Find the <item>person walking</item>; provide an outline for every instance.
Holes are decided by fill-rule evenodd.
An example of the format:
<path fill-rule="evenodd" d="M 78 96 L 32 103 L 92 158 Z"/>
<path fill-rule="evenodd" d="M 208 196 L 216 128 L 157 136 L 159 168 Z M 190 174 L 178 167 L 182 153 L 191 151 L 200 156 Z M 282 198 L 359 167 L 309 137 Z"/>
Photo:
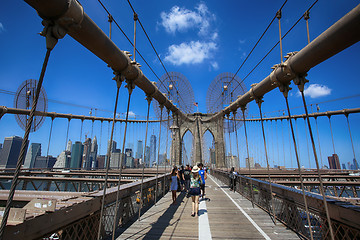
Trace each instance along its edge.
<path fill-rule="evenodd" d="M 201 178 L 199 174 L 199 168 L 196 166 L 195 165 L 192 169 L 192 170 L 190 178 L 190 188 L 189 195 L 191 196 L 192 200 L 192 209 L 191 216 L 194 217 L 195 217 L 196 214 L 200 214 L 198 212 L 199 208 L 199 204 L 200 186 L 200 180 Z"/>
<path fill-rule="evenodd" d="M 181 190 L 182 192 L 185 188 L 185 184 L 184 173 L 184 167 L 182 164 L 178 173 L 178 175 L 180 179 L 180 184 Z"/>
<path fill-rule="evenodd" d="M 184 171 L 184 175 L 183 173 L 184 177 L 185 183 L 185 188 L 187 192 L 190 190 L 190 180 L 191 170 L 189 165 L 186 165 L 186 167 Z"/>
<path fill-rule="evenodd" d="M 172 205 L 175 205 L 176 203 L 176 194 L 178 187 L 178 171 L 176 167 L 174 167 L 171 173 L 171 177 L 170 181 L 171 181 L 170 189 L 172 193 L 172 201 L 173 199 Z"/>
<path fill-rule="evenodd" d="M 205 170 L 203 168 L 203 164 L 201 163 L 199 163 L 198 166 L 200 170 L 199 169 L 199 174 L 201 178 L 200 188 L 201 190 L 201 198 L 205 198 L 205 180 L 207 179 L 207 175 Z"/>

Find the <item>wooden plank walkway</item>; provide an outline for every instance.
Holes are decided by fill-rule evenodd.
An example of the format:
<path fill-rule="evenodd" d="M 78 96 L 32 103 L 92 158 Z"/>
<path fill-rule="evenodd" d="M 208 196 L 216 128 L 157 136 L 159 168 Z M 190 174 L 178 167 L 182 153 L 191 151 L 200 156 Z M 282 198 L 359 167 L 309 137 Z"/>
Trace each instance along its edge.
<path fill-rule="evenodd" d="M 191 217 L 191 198 L 187 198 L 184 192 L 180 193 L 178 196 L 176 205 L 170 205 L 172 201 L 170 192 L 163 197 L 158 203 L 143 214 L 140 221 L 136 221 L 130 226 L 120 229 L 121 235 L 116 239 L 207 239 L 300 239 L 295 233 L 288 229 L 281 223 L 275 225 L 267 213 L 257 207 L 253 208 L 251 202 L 246 199 L 239 194 L 229 191 L 227 186 L 210 176 L 206 182 L 206 198 L 200 201 L 200 209 L 198 217 Z"/>

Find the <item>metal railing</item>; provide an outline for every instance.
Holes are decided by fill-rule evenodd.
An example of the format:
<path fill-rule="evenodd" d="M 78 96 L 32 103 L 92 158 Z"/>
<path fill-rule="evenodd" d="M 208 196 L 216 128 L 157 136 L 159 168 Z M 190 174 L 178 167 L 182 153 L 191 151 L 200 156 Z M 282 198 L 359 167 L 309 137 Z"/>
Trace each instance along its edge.
<path fill-rule="evenodd" d="M 234 190 L 239 193 L 259 207 L 271 215 L 273 211 L 277 220 L 281 222 L 305 239 L 310 239 L 310 231 L 312 231 L 314 239 L 330 239 L 330 233 L 324 208 L 322 196 L 311 192 L 306 192 L 306 196 L 308 205 L 311 222 L 311 228 L 308 224 L 301 190 L 300 190 L 277 184 L 272 183 L 273 200 L 275 204 L 271 204 L 270 186 L 269 182 L 256 179 L 252 179 L 252 189 L 250 183 L 250 178 L 242 175 L 236 176 Z M 360 207 L 349 203 L 327 198 L 328 205 L 331 218 L 331 223 L 334 231 L 335 239 L 343 240 L 348 239 L 360 239 Z M 212 175 L 224 183 L 230 185 L 231 180 L 228 172 L 217 170 L 213 170 Z M 253 191 L 253 198 L 252 200 L 251 188 Z M 274 211 L 272 209 L 274 205 Z"/>
<path fill-rule="evenodd" d="M 65 240 L 80 239 L 84 240 L 97 239 L 101 202 L 103 191 L 94 191 L 66 201 L 67 202 L 58 202 L 59 207 L 53 212 L 47 212 L 31 218 L 27 217 L 23 223 L 12 226 L 8 225 L 4 234 L 4 239 L 61 239 Z M 123 226 L 130 221 L 136 219 L 140 205 L 141 197 L 140 195 L 141 185 L 140 181 L 121 185 L 120 190 L 120 202 L 118 209 L 115 210 L 117 186 L 107 189 L 105 199 L 105 209 L 102 221 L 101 232 L 102 240 L 112 234 L 112 227 L 115 221 L 117 228 Z M 144 179 L 142 200 L 143 211 L 154 205 L 155 194 L 157 194 L 157 200 L 166 194 L 169 189 L 169 174 L 159 175 L 158 179 L 155 177 Z M 158 192 L 155 193 L 156 183 L 158 184 Z M 117 219 L 113 219 L 116 212 L 118 210 Z"/>

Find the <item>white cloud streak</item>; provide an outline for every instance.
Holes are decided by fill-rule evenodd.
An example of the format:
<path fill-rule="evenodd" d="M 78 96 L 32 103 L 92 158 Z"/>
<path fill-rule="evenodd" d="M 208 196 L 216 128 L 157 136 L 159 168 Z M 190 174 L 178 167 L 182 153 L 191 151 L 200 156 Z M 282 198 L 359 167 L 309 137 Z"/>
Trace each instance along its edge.
<path fill-rule="evenodd" d="M 4 32 L 5 30 L 5 29 L 2 23 L 0 21 L 0 33 Z"/>
<path fill-rule="evenodd" d="M 217 49 L 217 45 L 213 42 L 208 42 L 192 41 L 189 43 L 182 43 L 179 45 L 173 45 L 169 46 L 168 50 L 168 54 L 165 58 L 165 60 L 177 66 L 184 64 L 195 64 L 202 63 L 205 59 L 209 59 L 211 56 L 213 51 Z"/>
<path fill-rule="evenodd" d="M 330 95 L 332 90 L 326 86 L 325 85 L 315 84 L 310 84 L 304 91 L 304 95 L 307 96 L 311 98 L 316 98 L 325 96 Z"/>

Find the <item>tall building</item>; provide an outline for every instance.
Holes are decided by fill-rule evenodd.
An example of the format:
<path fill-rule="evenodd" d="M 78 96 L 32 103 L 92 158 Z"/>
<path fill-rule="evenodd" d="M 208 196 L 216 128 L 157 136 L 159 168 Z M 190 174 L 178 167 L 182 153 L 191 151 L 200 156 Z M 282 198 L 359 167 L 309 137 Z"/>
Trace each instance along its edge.
<path fill-rule="evenodd" d="M 143 157 L 143 142 L 142 140 L 138 140 L 137 146 L 137 150 L 136 153 L 135 158 L 140 159 L 144 158 Z"/>
<path fill-rule="evenodd" d="M 126 167 L 131 168 L 135 167 L 134 166 L 134 162 L 133 160 L 134 158 L 132 156 L 132 149 L 127 149 L 129 148 L 125 149 L 125 159 L 126 157 L 125 163 Z"/>
<path fill-rule="evenodd" d="M 97 155 L 98 147 L 96 135 L 93 139 L 91 147 L 90 157 L 91 167 L 92 169 L 96 169 L 98 164 L 97 163 Z"/>
<path fill-rule="evenodd" d="M 331 169 L 341 169 L 341 164 L 340 166 L 339 158 L 337 154 L 333 154 L 333 155 L 328 157 L 329 167 Z"/>
<path fill-rule="evenodd" d="M 70 167 L 70 168 L 74 169 L 78 169 L 81 168 L 83 153 L 84 148 L 83 144 L 79 141 L 76 141 L 72 146 L 71 158 Z"/>
<path fill-rule="evenodd" d="M 209 148 L 210 154 L 210 163 L 212 164 L 216 164 L 216 157 L 215 148 Z"/>
<path fill-rule="evenodd" d="M 246 163 L 246 168 L 249 168 L 249 164 L 250 164 L 250 168 L 254 168 L 254 161 L 253 157 L 249 157 L 251 158 L 247 158 L 245 159 Z"/>
<path fill-rule="evenodd" d="M 69 140 L 67 144 L 66 151 L 67 151 L 71 152 L 72 142 L 69 138 Z"/>
<path fill-rule="evenodd" d="M 342 163 L 342 169 L 344 169 L 345 171 L 346 167 L 345 163 Z"/>
<path fill-rule="evenodd" d="M 239 161 L 238 157 L 233 155 L 230 152 L 228 156 L 226 156 L 226 162 L 228 163 L 229 167 L 239 168 Z"/>
<path fill-rule="evenodd" d="M 37 156 L 35 160 L 34 167 L 35 168 L 42 168 L 40 169 L 47 168 L 53 168 L 54 165 L 57 159 L 52 156 Z"/>
<path fill-rule="evenodd" d="M 85 138 L 84 146 L 83 155 L 82 164 L 82 168 L 85 169 L 89 170 L 91 167 L 91 163 L 90 156 L 92 143 L 91 142 L 91 138 Z"/>
<path fill-rule="evenodd" d="M 34 168 L 36 159 L 36 157 L 41 156 L 41 144 L 39 143 L 31 143 L 28 151 L 26 155 L 24 164 L 24 168 Z"/>
<path fill-rule="evenodd" d="M 149 167 L 152 167 L 154 163 L 155 161 L 156 163 L 156 137 L 155 135 L 151 135 L 150 138 L 150 160 L 149 165 L 150 163 Z"/>
<path fill-rule="evenodd" d="M 69 151 L 62 151 L 57 158 L 55 163 L 53 167 L 54 168 L 70 168 L 71 156 L 71 152 Z"/>
<path fill-rule="evenodd" d="M 145 147 L 145 151 L 144 162 L 146 167 L 149 167 L 150 165 L 150 147 L 148 146 Z M 142 161 L 141 163 L 143 163 Z"/>
<path fill-rule="evenodd" d="M 354 157 L 353 161 L 354 169 L 352 170 L 358 170 L 359 168 L 359 166 L 356 159 Z"/>
<path fill-rule="evenodd" d="M 3 145 L 4 144 L 0 143 L 0 151 L 2 149 Z"/>
<path fill-rule="evenodd" d="M 15 168 L 18 160 L 22 143 L 23 140 L 24 139 L 18 136 L 13 136 L 11 137 L 6 137 L 4 141 L 3 147 L 0 153 L 0 168 Z M 26 155 L 27 148 L 26 146 L 26 150 L 25 153 Z M 27 144 L 28 146 L 28 142 L 27 140 Z"/>

